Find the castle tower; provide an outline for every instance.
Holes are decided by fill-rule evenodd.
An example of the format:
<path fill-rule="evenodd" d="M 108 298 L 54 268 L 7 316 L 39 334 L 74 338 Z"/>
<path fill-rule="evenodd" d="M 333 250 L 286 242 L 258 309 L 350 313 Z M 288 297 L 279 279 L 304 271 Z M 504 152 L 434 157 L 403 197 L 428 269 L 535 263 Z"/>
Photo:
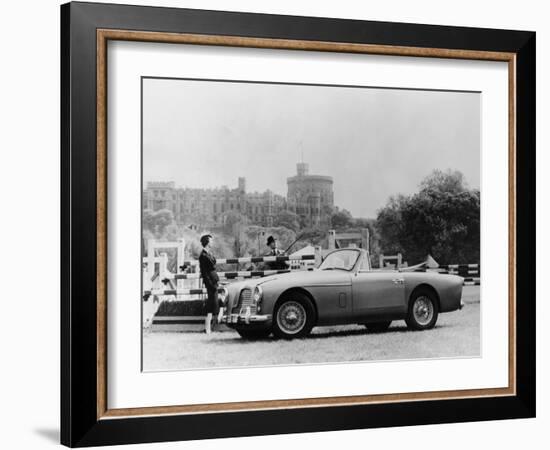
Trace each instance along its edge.
<path fill-rule="evenodd" d="M 173 211 L 174 215 L 176 215 L 176 202 L 174 197 L 175 189 L 175 182 L 148 182 L 146 190 L 147 194 L 147 203 L 146 207 L 155 211 L 162 209 L 169 209 Z"/>
<path fill-rule="evenodd" d="M 321 197 L 320 192 L 313 192 L 310 197 L 310 214 L 311 226 L 317 226 L 321 225 Z"/>
<path fill-rule="evenodd" d="M 302 162 L 301 163 L 297 163 L 297 176 L 303 177 L 308 175 L 309 167 L 310 166 L 306 163 Z"/>
<path fill-rule="evenodd" d="M 246 181 L 245 177 L 239 177 L 238 180 L 238 192 L 237 192 L 239 208 L 238 208 L 241 213 L 242 214 L 246 214 L 247 207 L 246 196 Z"/>
<path fill-rule="evenodd" d="M 238 189 L 243 195 L 246 191 L 246 181 L 245 177 L 239 177 L 238 180 Z"/>
<path fill-rule="evenodd" d="M 266 226 L 271 227 L 273 226 L 274 218 L 274 199 L 273 192 L 269 190 L 267 190 L 264 195 L 265 215 L 265 222 Z"/>
<path fill-rule="evenodd" d="M 287 178 L 287 204 L 290 211 L 294 212 L 299 216 L 307 223 L 313 226 L 321 226 L 330 224 L 330 215 L 334 206 L 333 199 L 333 179 L 329 176 L 309 174 L 309 165 L 303 162 L 297 163 L 297 175 Z"/>

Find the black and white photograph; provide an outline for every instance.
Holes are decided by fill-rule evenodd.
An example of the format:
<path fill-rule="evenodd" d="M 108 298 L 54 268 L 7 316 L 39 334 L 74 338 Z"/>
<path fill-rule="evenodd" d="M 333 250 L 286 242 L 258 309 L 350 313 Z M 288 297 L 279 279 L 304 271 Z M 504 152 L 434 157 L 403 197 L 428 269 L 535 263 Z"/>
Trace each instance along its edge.
<path fill-rule="evenodd" d="M 142 370 L 154 371 L 443 358 L 474 358 L 480 356 L 480 188 L 481 92 L 258 82 L 251 81 L 142 77 Z"/>

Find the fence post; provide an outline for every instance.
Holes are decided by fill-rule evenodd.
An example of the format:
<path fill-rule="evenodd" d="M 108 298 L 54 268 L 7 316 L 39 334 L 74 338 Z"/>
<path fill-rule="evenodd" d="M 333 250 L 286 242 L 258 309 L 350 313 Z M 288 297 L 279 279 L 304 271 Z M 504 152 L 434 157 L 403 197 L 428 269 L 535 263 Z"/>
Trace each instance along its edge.
<path fill-rule="evenodd" d="M 322 261 L 322 250 L 321 246 L 315 246 L 315 267 L 319 267 Z"/>
<path fill-rule="evenodd" d="M 180 266 L 184 265 L 185 257 L 185 239 L 183 238 L 179 238 L 178 240 L 177 255 L 177 265 L 176 272 L 180 272 Z"/>
<path fill-rule="evenodd" d="M 168 262 L 168 256 L 165 252 L 161 254 L 161 259 L 159 265 L 159 280 L 161 280 L 165 279 L 168 275 L 168 270 L 167 266 Z"/>
<path fill-rule="evenodd" d="M 370 252 L 370 238 L 369 229 L 367 228 L 362 228 L 361 231 L 361 248 L 362 248 Z"/>
<path fill-rule="evenodd" d="M 177 253 L 176 257 L 177 261 L 176 268 L 176 273 L 182 272 L 181 271 L 180 267 L 184 265 L 185 257 L 185 238 L 179 238 L 178 241 Z M 177 280 L 175 284 L 176 284 L 176 289 L 182 288 L 184 285 L 184 280 Z M 183 300 L 182 296 L 177 295 L 176 298 L 178 300 Z"/>
<path fill-rule="evenodd" d="M 148 259 L 147 266 L 147 274 L 149 281 L 151 281 L 153 277 L 155 272 L 154 251 L 154 245 L 155 241 L 152 238 L 147 240 L 147 261 Z"/>
<path fill-rule="evenodd" d="M 334 250 L 336 247 L 336 243 L 335 234 L 336 234 L 335 230 L 329 230 L 328 233 L 328 249 L 330 250 Z"/>

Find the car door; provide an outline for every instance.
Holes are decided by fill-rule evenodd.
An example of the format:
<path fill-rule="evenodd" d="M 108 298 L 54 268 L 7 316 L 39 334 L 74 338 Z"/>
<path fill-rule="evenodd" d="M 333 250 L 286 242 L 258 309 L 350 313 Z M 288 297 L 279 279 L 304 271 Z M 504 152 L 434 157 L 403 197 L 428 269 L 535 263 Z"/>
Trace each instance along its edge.
<path fill-rule="evenodd" d="M 359 270 L 352 277 L 352 291 L 353 313 L 360 316 L 381 315 L 406 312 L 404 276 L 399 272 L 368 270 Z"/>
<path fill-rule="evenodd" d="M 353 316 L 352 305 L 352 300 L 351 279 L 354 275 L 349 272 L 345 271 L 319 271 L 310 278 L 313 280 L 306 280 L 302 286 L 309 291 L 316 302 L 318 317 L 318 325 L 332 325 L 344 323 L 348 323 Z"/>

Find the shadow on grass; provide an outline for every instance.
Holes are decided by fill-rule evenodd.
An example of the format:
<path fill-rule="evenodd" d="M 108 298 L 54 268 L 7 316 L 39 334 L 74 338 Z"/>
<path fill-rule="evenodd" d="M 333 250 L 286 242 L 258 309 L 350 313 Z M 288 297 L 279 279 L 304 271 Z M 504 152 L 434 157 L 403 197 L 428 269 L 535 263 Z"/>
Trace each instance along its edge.
<path fill-rule="evenodd" d="M 319 332 L 308 336 L 304 339 L 328 338 L 335 337 L 342 337 L 362 335 L 388 335 L 400 333 L 414 333 L 417 331 L 411 330 L 405 325 L 399 325 L 397 326 L 393 326 L 388 329 L 384 331 L 371 331 L 367 329 L 337 330 L 331 330 L 323 332 Z"/>
<path fill-rule="evenodd" d="M 452 328 L 452 325 L 443 325 L 439 324 L 430 330 L 418 331 L 409 329 L 406 325 L 395 325 L 384 331 L 370 331 L 366 328 L 359 328 L 343 330 L 334 330 L 318 331 L 302 338 L 298 338 L 298 340 L 308 341 L 309 340 L 333 338 L 343 338 L 352 336 L 373 335 L 388 335 L 406 333 L 418 333 L 429 332 L 434 330 Z M 229 339 L 212 337 L 208 342 L 224 344 L 233 344 L 233 343 L 241 345 L 249 343 L 250 344 L 261 342 L 285 342 L 285 340 L 276 338 L 271 335 L 268 337 L 256 339 L 244 339 L 237 335 Z M 286 342 L 290 342 L 292 340 L 286 340 Z"/>

